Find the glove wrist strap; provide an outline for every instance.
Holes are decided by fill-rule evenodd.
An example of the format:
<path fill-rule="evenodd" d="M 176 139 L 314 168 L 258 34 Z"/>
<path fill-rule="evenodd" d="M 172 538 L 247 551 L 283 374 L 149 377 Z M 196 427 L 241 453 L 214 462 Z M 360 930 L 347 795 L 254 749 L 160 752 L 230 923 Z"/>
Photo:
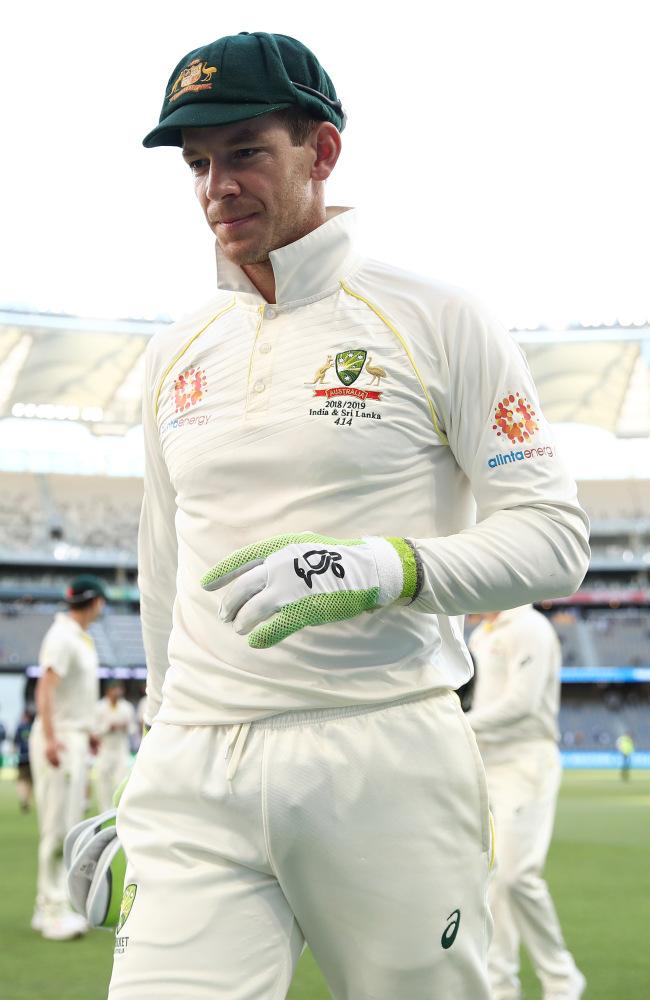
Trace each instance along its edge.
<path fill-rule="evenodd" d="M 397 601 L 410 604 L 415 600 L 421 591 L 423 580 L 423 570 L 420 558 L 414 545 L 410 540 L 405 538 L 390 537 L 386 539 L 393 547 L 401 560 L 403 575 L 402 589 Z"/>

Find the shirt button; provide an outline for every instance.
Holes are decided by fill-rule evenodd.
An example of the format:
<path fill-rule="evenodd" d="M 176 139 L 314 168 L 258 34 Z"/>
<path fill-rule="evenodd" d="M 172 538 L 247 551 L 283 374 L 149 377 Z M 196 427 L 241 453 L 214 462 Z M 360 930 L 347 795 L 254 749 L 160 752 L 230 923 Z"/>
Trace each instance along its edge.
<path fill-rule="evenodd" d="M 260 393 L 264 391 L 265 387 L 265 384 L 261 381 L 257 381 L 254 386 L 254 390 L 256 393 Z"/>
<path fill-rule="evenodd" d="M 259 349 L 260 353 L 264 354 L 268 354 L 271 350 L 271 344 L 267 343 L 262 343 L 264 344 L 261 344 Z"/>
<path fill-rule="evenodd" d="M 272 308 L 268 307 L 267 307 L 265 312 L 266 318 L 271 319 L 275 318 L 277 314 L 276 310 Z"/>

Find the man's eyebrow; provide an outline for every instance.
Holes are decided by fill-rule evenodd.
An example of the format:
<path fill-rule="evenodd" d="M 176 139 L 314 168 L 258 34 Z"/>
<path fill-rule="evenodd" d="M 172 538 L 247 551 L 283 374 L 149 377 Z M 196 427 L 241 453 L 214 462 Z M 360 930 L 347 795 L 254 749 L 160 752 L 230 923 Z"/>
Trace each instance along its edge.
<path fill-rule="evenodd" d="M 223 144 L 227 146 L 233 146 L 248 142 L 260 142 L 264 136 L 262 130 L 254 130 L 250 128 L 242 128 L 231 135 Z M 188 145 L 183 147 L 183 157 L 196 157 L 201 155 L 199 151 L 192 146 Z"/>

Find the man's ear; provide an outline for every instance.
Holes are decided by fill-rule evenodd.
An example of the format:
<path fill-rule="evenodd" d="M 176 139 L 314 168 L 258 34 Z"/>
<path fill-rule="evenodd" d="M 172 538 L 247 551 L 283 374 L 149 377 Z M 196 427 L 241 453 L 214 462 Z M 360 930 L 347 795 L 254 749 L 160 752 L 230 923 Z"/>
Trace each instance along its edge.
<path fill-rule="evenodd" d="M 319 181 L 325 181 L 331 174 L 338 160 L 342 147 L 341 136 L 335 125 L 329 122 L 322 122 L 320 126 L 314 130 L 310 140 L 315 156 L 311 172 L 312 179 Z"/>

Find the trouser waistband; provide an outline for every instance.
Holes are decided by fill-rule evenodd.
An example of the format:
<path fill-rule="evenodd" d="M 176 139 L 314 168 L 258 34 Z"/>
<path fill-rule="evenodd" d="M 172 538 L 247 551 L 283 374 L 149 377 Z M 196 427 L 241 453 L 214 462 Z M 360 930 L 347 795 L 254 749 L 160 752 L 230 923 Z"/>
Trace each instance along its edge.
<path fill-rule="evenodd" d="M 405 704 L 417 702 L 448 693 L 450 688 L 441 688 L 387 702 L 375 703 L 371 705 L 354 705 L 322 710 L 290 711 L 251 722 L 236 724 L 232 727 L 226 750 L 226 759 L 230 758 L 226 775 L 227 781 L 231 784 L 235 776 L 251 727 L 261 730 L 290 728 L 315 724 L 326 721 L 371 714 Z"/>

